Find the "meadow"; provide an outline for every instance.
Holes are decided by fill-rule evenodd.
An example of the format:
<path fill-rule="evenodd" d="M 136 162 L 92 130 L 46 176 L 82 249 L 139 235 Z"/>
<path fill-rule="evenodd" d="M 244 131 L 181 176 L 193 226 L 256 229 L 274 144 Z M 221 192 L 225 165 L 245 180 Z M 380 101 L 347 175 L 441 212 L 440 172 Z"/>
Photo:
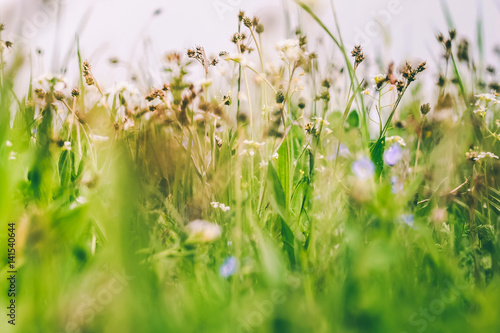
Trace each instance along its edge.
<path fill-rule="evenodd" d="M 80 48 L 72 66 L 80 71 L 79 80 L 70 83 L 60 72 L 32 78 L 23 96 L 13 92 L 19 69 L 31 60 L 16 50 L 16 42 L 1 39 L 6 26 L 0 24 L 0 215 L 2 332 L 468 332 L 500 332 L 500 189 L 500 118 L 498 105 L 500 86 L 496 68 L 482 61 L 482 43 L 476 50 L 453 26 L 437 35 L 433 45 L 442 52 L 440 59 L 399 64 L 384 58 L 381 64 L 369 62 L 362 45 L 346 46 L 337 27 L 328 27 L 309 6 L 297 0 L 302 14 L 312 18 L 321 29 L 325 42 L 335 46 L 339 61 L 326 60 L 308 45 L 308 36 L 298 27 L 293 38 L 276 42 L 275 50 L 263 49 L 261 39 L 267 29 L 258 19 L 241 12 L 234 21 L 233 49 L 209 56 L 202 45 L 166 54 L 160 69 L 166 81 L 160 86 L 145 86 L 139 77 L 110 87 L 102 86 L 92 70 L 94 65 Z M 435 80 L 421 80 L 422 73 L 432 68 L 438 75 Z M 9 322 L 9 306 L 14 298 L 16 307 L 15 325 Z M 10 296 L 12 272 L 15 267 L 15 296 Z"/>

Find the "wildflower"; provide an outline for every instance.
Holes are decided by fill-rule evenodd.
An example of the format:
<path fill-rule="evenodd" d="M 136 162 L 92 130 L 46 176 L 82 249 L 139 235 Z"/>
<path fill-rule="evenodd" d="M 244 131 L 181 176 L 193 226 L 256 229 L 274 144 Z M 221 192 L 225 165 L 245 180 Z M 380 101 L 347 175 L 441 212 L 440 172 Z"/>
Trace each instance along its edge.
<path fill-rule="evenodd" d="M 494 154 L 490 152 L 480 152 L 474 159 L 474 161 L 478 161 L 482 159 L 487 157 L 497 159 L 499 159 L 499 157 Z"/>
<path fill-rule="evenodd" d="M 266 168 L 264 167 L 268 166 L 268 162 L 263 160 L 259 163 L 259 168 Z"/>
<path fill-rule="evenodd" d="M 203 220 L 195 220 L 190 222 L 187 226 L 190 235 L 189 239 L 193 241 L 205 242 L 209 242 L 213 241 L 218 238 L 221 234 L 221 228 L 219 225 Z"/>
<path fill-rule="evenodd" d="M 216 209 L 219 208 L 224 212 L 229 211 L 230 209 L 230 207 L 218 202 L 212 202 L 210 203 L 212 207 Z"/>
<path fill-rule="evenodd" d="M 125 116 L 124 118 L 123 116 L 123 129 L 126 131 L 134 127 L 135 125 L 135 123 L 133 119 Z"/>
<path fill-rule="evenodd" d="M 482 93 L 484 94 L 475 95 L 475 96 L 477 99 L 476 106 L 478 106 L 480 102 L 484 102 L 488 103 L 492 102 L 497 105 L 498 101 L 496 98 L 498 95 L 499 94 L 486 93 Z"/>
<path fill-rule="evenodd" d="M 391 190 L 393 194 L 396 194 L 402 191 L 404 187 L 403 188 L 403 183 L 400 181 L 398 177 L 394 176 L 392 177 L 391 178 Z"/>
<path fill-rule="evenodd" d="M 354 174 L 357 178 L 361 180 L 365 180 L 369 179 L 373 177 L 375 171 L 375 167 L 373 163 L 368 157 L 365 156 L 360 158 L 353 162 L 352 166 L 352 170 Z"/>
<path fill-rule="evenodd" d="M 374 81 L 378 89 L 380 89 L 383 84 L 384 83 L 388 81 L 388 79 L 387 75 L 381 74 L 379 74 L 373 77 Z"/>
<path fill-rule="evenodd" d="M 295 39 L 290 39 L 279 42 L 276 47 L 279 52 L 280 50 L 281 56 L 281 58 L 290 62 L 291 63 L 298 61 L 304 54 L 302 50 L 299 45 L 299 40 Z"/>
<path fill-rule="evenodd" d="M 71 142 L 69 141 L 65 141 L 63 144 L 63 149 L 66 150 L 70 151 L 71 149 Z"/>
<path fill-rule="evenodd" d="M 12 160 L 16 160 L 17 158 L 17 153 L 12 151 L 11 151 L 9 155 L 9 158 L 7 159 Z"/>
<path fill-rule="evenodd" d="M 388 144 L 397 143 L 403 147 L 407 146 L 404 140 L 404 139 L 399 136 L 391 136 L 386 138 L 386 143 Z"/>
<path fill-rule="evenodd" d="M 409 226 L 409 227 L 414 228 L 414 215 L 412 214 L 404 214 L 399 217 L 400 222 L 404 223 Z"/>
<path fill-rule="evenodd" d="M 279 157 L 278 153 L 276 152 L 272 155 L 272 159 L 277 160 Z"/>
<path fill-rule="evenodd" d="M 220 267 L 219 273 L 221 277 L 227 278 L 231 276 L 236 272 L 237 266 L 237 261 L 235 257 L 231 256 L 231 257 L 226 258 L 222 265 Z"/>
<path fill-rule="evenodd" d="M 383 155 L 384 162 L 389 166 L 393 166 L 397 164 L 401 160 L 403 156 L 403 152 L 399 143 L 394 143 L 396 144 L 391 145 L 388 150 L 385 151 Z"/>
<path fill-rule="evenodd" d="M 6 146 L 8 147 L 12 147 L 13 145 L 11 141 L 7 140 L 6 142 Z"/>

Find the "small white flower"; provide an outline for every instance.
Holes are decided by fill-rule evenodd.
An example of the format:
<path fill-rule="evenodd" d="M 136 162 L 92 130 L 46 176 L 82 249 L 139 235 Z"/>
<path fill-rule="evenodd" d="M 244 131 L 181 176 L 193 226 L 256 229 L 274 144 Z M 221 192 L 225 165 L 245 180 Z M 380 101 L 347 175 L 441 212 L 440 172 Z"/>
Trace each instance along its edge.
<path fill-rule="evenodd" d="M 9 156 L 9 160 L 16 160 L 17 158 L 17 153 L 15 152 L 10 152 Z"/>
<path fill-rule="evenodd" d="M 66 150 L 70 151 L 71 149 L 71 142 L 67 141 L 65 141 L 63 147 L 64 150 Z"/>
<path fill-rule="evenodd" d="M 282 41 L 277 44 L 276 48 L 281 54 L 281 58 L 290 62 L 294 62 L 299 60 L 302 54 L 304 53 L 299 46 L 299 40 L 295 39 L 289 39 Z"/>
<path fill-rule="evenodd" d="M 12 145 L 13 145 L 11 141 L 7 140 L 6 142 L 6 146 L 8 147 L 12 147 Z"/>
<path fill-rule="evenodd" d="M 212 202 L 210 203 L 212 207 L 216 209 L 219 208 L 224 212 L 229 211 L 230 209 L 230 207 L 225 205 L 225 204 L 217 202 Z"/>
<path fill-rule="evenodd" d="M 125 131 L 129 130 L 129 129 L 134 127 L 135 123 L 133 119 L 127 117 L 123 117 L 123 127 Z"/>
<path fill-rule="evenodd" d="M 276 152 L 272 155 L 272 159 L 277 160 L 279 157 L 278 153 Z"/>
<path fill-rule="evenodd" d="M 499 159 L 499 157 L 494 154 L 490 152 L 480 152 L 476 158 L 473 159 L 476 161 L 478 161 L 482 159 L 487 157 L 497 159 Z"/>
<path fill-rule="evenodd" d="M 386 144 L 398 143 L 400 146 L 405 147 L 406 145 L 404 139 L 399 136 L 391 136 L 386 138 Z"/>
<path fill-rule="evenodd" d="M 195 220 L 190 222 L 187 226 L 190 234 L 190 239 L 196 241 L 205 242 L 209 242 L 214 240 L 221 236 L 221 228 L 219 225 L 203 220 Z"/>
<path fill-rule="evenodd" d="M 262 161 L 259 163 L 259 167 L 261 168 L 265 168 L 264 167 L 268 166 L 268 162 L 264 161 Z"/>
<path fill-rule="evenodd" d="M 375 75 L 373 79 L 376 85 L 378 85 L 385 81 L 387 78 L 387 76 L 383 74 L 377 74 L 379 75 Z"/>

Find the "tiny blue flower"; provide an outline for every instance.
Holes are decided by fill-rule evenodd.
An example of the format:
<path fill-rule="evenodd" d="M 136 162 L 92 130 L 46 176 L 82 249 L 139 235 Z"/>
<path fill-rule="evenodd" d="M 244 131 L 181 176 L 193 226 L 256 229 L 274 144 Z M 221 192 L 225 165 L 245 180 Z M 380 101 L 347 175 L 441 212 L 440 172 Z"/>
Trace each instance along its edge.
<path fill-rule="evenodd" d="M 398 193 L 402 191 L 404 187 L 403 188 L 403 183 L 399 181 L 399 178 L 395 176 L 394 176 L 392 177 L 391 178 L 391 185 L 392 193 L 394 194 Z"/>
<path fill-rule="evenodd" d="M 365 180 L 369 179 L 373 177 L 375 171 L 375 167 L 372 161 L 367 157 L 363 157 L 353 162 L 352 166 L 352 170 L 354 174 L 357 178 L 361 180 Z"/>
<path fill-rule="evenodd" d="M 414 215 L 412 214 L 404 214 L 400 216 L 400 220 L 406 224 L 410 227 L 414 229 Z"/>
<path fill-rule="evenodd" d="M 385 151 L 383 156 L 384 160 L 385 163 L 389 166 L 393 166 L 397 164 L 401 160 L 403 156 L 403 152 L 401 146 L 397 143 L 391 146 Z"/>
<path fill-rule="evenodd" d="M 221 277 L 227 278 L 235 273 L 237 266 L 237 261 L 235 257 L 231 256 L 231 257 L 226 258 L 224 262 L 220 267 L 220 271 L 219 273 Z"/>

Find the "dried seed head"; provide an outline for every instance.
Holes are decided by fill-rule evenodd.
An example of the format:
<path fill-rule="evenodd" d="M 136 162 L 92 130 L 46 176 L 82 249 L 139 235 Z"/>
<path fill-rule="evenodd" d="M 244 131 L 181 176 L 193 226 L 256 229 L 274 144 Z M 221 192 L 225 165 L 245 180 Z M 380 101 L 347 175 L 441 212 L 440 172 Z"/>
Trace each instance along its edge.
<path fill-rule="evenodd" d="M 238 19 L 240 22 L 243 21 L 243 20 L 245 16 L 245 15 L 244 11 L 240 11 L 238 15 Z"/>
<path fill-rule="evenodd" d="M 250 28 L 252 25 L 252 20 L 248 17 L 244 17 L 243 19 L 243 23 L 246 27 Z"/>
<path fill-rule="evenodd" d="M 11 48 L 13 44 L 13 43 L 9 41 L 5 41 L 5 44 L 6 48 Z"/>
<path fill-rule="evenodd" d="M 54 94 L 54 98 L 59 101 L 65 100 L 64 99 L 64 94 L 60 91 L 55 91 Z"/>
<path fill-rule="evenodd" d="M 467 40 L 466 39 L 462 39 L 458 45 L 457 56 L 460 62 L 461 61 L 467 63 L 469 63 L 470 60 L 469 55 L 469 44 Z"/>
<path fill-rule="evenodd" d="M 0 32 L 4 30 L 5 30 L 5 24 L 1 23 L 3 24 L 0 24 Z"/>
<path fill-rule="evenodd" d="M 356 45 L 352 51 L 351 54 L 355 59 L 354 69 L 356 69 L 365 59 L 365 57 L 362 51 L 362 47 L 360 45 Z"/>
<path fill-rule="evenodd" d="M 44 99 L 46 94 L 44 90 L 40 89 L 35 89 L 35 93 L 36 97 L 42 100 Z"/>
<path fill-rule="evenodd" d="M 430 104 L 428 103 L 421 105 L 420 110 L 423 115 L 424 115 L 428 114 L 431 110 Z"/>
<path fill-rule="evenodd" d="M 262 24 L 258 24 L 256 28 L 256 32 L 259 34 L 262 34 L 264 31 L 264 26 Z"/>
<path fill-rule="evenodd" d="M 71 93 L 72 96 L 74 97 L 78 97 L 80 94 L 80 92 L 78 88 L 74 88 Z"/>
<path fill-rule="evenodd" d="M 215 135 L 215 140 L 218 147 L 221 148 L 223 143 L 222 139 L 220 137 L 216 136 Z"/>
<path fill-rule="evenodd" d="M 282 90 L 278 90 L 276 94 L 276 103 L 280 104 L 284 102 L 285 98 L 284 92 Z"/>
<path fill-rule="evenodd" d="M 440 33 L 436 36 L 437 40 L 441 43 L 444 43 L 445 39 L 442 33 Z"/>
<path fill-rule="evenodd" d="M 454 40 L 456 36 L 456 31 L 457 30 L 453 29 L 449 31 L 449 34 L 450 40 Z"/>

